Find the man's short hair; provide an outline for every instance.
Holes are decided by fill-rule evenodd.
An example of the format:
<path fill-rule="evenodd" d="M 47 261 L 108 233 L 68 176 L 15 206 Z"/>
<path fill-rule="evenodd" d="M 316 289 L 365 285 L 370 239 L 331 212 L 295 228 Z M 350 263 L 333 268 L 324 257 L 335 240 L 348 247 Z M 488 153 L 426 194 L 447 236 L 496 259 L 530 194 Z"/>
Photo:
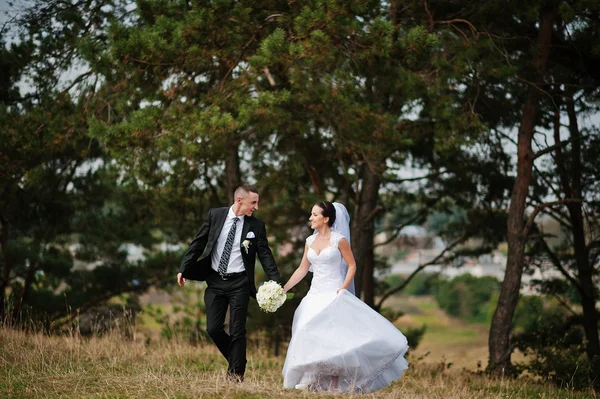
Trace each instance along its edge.
<path fill-rule="evenodd" d="M 258 190 L 255 187 L 251 185 L 246 183 L 243 183 L 235 190 L 234 195 L 234 199 L 238 197 L 240 197 L 244 198 L 248 193 L 252 192 L 258 194 Z"/>

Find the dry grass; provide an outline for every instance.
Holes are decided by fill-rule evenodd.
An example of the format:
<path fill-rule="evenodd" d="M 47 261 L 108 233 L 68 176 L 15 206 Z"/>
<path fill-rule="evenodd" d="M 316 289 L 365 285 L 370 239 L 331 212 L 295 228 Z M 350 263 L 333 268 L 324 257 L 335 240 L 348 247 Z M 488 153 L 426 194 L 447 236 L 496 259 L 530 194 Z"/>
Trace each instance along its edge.
<path fill-rule="evenodd" d="M 281 369 L 284 359 L 265 356 L 258 351 L 251 352 L 245 382 L 240 384 L 226 382 L 224 377 L 225 363 L 211 344 L 192 346 L 185 343 L 159 342 L 148 344 L 142 339 L 126 340 L 117 333 L 105 337 L 85 339 L 75 336 L 51 337 L 40 334 L 28 334 L 0 327 L 0 398 L 244 398 L 335 398 L 341 395 L 324 395 L 282 389 Z M 366 398 L 439 399 L 506 399 L 510 398 L 563 399 L 596 398 L 592 392 L 575 392 L 565 389 L 561 390 L 529 381 L 494 380 L 457 369 L 448 369 L 442 365 L 413 362 L 407 374 L 390 387 L 375 394 L 360 396 Z"/>

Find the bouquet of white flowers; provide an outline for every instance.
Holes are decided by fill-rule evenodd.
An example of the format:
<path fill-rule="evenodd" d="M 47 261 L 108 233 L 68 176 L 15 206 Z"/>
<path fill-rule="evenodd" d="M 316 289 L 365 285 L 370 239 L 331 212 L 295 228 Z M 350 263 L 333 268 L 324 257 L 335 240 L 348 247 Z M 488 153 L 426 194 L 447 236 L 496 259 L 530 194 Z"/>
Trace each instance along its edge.
<path fill-rule="evenodd" d="M 271 313 L 276 311 L 280 307 L 282 306 L 286 299 L 286 295 L 283 290 L 280 284 L 272 280 L 267 282 L 266 282 L 259 287 L 256 297 L 259 306 L 263 311 Z"/>

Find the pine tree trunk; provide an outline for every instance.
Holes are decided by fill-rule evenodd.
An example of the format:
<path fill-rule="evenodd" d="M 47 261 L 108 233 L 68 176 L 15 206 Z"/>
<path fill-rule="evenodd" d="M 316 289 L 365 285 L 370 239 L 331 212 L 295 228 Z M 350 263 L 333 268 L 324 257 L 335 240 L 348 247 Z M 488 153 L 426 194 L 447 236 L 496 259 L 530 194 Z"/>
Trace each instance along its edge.
<path fill-rule="evenodd" d="M 571 222 L 578 278 L 581 288 L 581 301 L 583 312 L 583 325 L 587 342 L 586 347 L 586 353 L 593 366 L 593 380 L 596 391 L 600 390 L 600 340 L 598 332 L 598 313 L 595 305 L 597 300 L 593 278 L 594 272 L 590 259 L 585 237 L 585 228 L 582 213 L 582 202 L 574 202 L 567 204 Z M 577 199 L 582 199 L 581 180 L 581 140 L 572 93 L 567 100 L 567 110 L 573 149 L 571 162 L 572 166 L 570 173 L 572 186 L 564 188 L 570 191 L 570 195 L 566 192 L 567 196 Z"/>
<path fill-rule="evenodd" d="M 488 342 L 490 355 L 488 369 L 496 375 L 511 374 L 511 358 L 510 336 L 512 320 L 518 301 L 524 264 L 524 252 L 528 234 L 524 230 L 526 201 L 531 180 L 534 157 L 531 145 L 539 108 L 540 92 L 539 86 L 543 86 L 543 78 L 545 74 L 551 41 L 552 31 L 557 12 L 554 8 L 545 11 L 542 15 L 537 40 L 537 44 L 531 61 L 537 74 L 534 81 L 536 85 L 529 85 L 522 115 L 517 144 L 517 174 L 511 196 L 507 223 L 508 251 L 506 269 L 497 306 L 492 320 Z"/>
<path fill-rule="evenodd" d="M 225 163 L 226 183 L 227 197 L 231 204 L 234 199 L 234 192 L 241 182 L 239 163 L 238 144 L 231 146 L 226 154 Z"/>
<path fill-rule="evenodd" d="M 365 303 L 372 307 L 374 306 L 374 251 L 373 247 L 374 229 L 373 218 L 376 212 L 376 208 L 378 199 L 378 193 L 381 182 L 379 176 L 371 170 L 368 164 L 363 167 L 362 184 L 352 226 L 352 248 L 357 266 L 355 281 L 356 296 L 361 297 Z"/>

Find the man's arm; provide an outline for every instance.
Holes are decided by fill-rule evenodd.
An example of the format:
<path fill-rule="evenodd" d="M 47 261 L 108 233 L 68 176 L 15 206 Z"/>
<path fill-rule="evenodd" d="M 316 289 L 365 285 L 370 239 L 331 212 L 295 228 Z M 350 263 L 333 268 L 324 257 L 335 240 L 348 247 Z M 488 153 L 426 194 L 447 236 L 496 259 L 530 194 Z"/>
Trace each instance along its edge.
<path fill-rule="evenodd" d="M 208 235 L 210 227 L 211 213 L 212 209 L 209 211 L 205 220 L 201 226 L 199 231 L 196 236 L 192 241 L 188 249 L 183 258 L 179 271 L 181 274 L 189 266 L 195 262 L 201 256 L 205 249 L 208 241 Z"/>
<path fill-rule="evenodd" d="M 268 243 L 266 228 L 263 223 L 263 227 L 260 231 L 257 238 L 257 254 L 263 268 L 269 279 L 281 283 L 280 275 L 275 261 Z"/>

